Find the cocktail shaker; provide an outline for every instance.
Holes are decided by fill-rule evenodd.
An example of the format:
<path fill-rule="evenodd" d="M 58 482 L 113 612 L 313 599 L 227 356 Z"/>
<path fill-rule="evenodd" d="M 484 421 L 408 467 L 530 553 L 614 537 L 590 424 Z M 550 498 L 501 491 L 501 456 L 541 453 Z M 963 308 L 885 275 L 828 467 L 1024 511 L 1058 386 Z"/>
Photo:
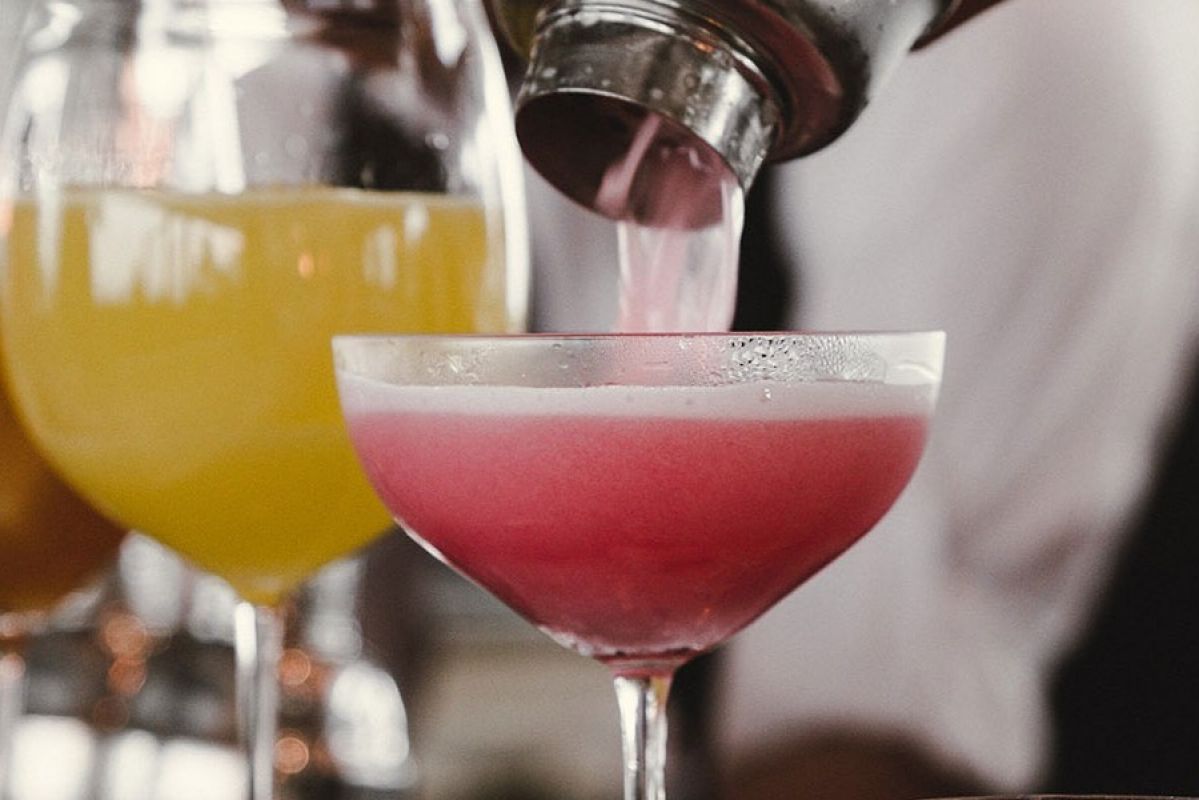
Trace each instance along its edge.
<path fill-rule="evenodd" d="M 596 195 L 606 175 L 628 152 L 648 119 L 655 116 L 656 144 L 661 150 L 688 146 L 690 159 L 675 159 L 672 169 L 707 168 L 695 152 L 717 156 L 747 190 L 764 162 L 790 159 L 822 148 L 848 128 L 901 57 L 951 13 L 956 0 L 492 0 L 508 39 L 529 61 L 517 101 L 516 128 L 527 160 L 555 187 L 583 205 L 603 211 Z"/>

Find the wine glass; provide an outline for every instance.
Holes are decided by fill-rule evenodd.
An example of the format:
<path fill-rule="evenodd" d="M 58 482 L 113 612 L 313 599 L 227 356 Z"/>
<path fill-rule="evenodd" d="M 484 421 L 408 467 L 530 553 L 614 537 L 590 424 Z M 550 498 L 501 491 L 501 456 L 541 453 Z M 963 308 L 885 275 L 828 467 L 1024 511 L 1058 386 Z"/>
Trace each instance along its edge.
<path fill-rule="evenodd" d="M 944 335 L 932 332 L 881 334 L 739 334 L 548 336 L 344 336 L 334 339 L 335 370 L 347 428 L 368 478 L 397 520 L 430 551 L 490 591 L 561 644 L 606 664 L 614 677 L 623 730 L 626 800 L 660 800 L 663 796 L 666 700 L 673 672 L 691 658 L 722 643 L 852 544 L 878 521 L 905 486 L 920 457 L 940 379 Z"/>
<path fill-rule="evenodd" d="M 510 331 L 523 329 L 527 275 L 520 163 L 510 122 L 507 89 L 484 12 L 475 0 L 133 0 L 43 0 L 27 27 L 0 149 L 0 232 L 4 265 L 1 324 L 12 394 L 37 443 L 72 485 L 114 519 L 147 533 L 233 585 L 243 600 L 236 613 L 240 713 L 249 755 L 251 797 L 264 800 L 271 794 L 282 601 L 305 576 L 384 531 L 389 519 L 363 478 L 344 434 L 327 353 L 330 336 L 341 330 Z"/>
<path fill-rule="evenodd" d="M 8 779 L 12 738 L 23 709 L 25 667 L 22 653 L 27 639 L 38 631 L 45 616 L 69 594 L 111 563 L 126 531 L 102 516 L 65 485 L 30 442 L 17 419 L 1 380 L 0 383 L 0 526 L 0 739 L 0 795 L 4 794 Z"/>

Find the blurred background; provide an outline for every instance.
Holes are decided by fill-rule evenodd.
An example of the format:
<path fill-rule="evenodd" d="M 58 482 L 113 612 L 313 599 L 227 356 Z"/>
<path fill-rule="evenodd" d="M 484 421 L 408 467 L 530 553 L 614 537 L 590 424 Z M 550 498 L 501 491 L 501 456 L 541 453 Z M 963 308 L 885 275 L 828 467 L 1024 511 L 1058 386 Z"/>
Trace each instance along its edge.
<path fill-rule="evenodd" d="M 282 661 L 283 709 L 276 759 L 288 798 L 363 798 L 612 797 L 612 777 L 620 767 L 609 681 L 604 669 L 564 650 L 395 534 L 374 545 L 364 557 L 333 564 L 307 585 L 291 611 L 299 619 Z M 135 536 L 124 544 L 117 566 L 100 584 L 73 597 L 29 647 L 27 712 L 17 731 L 6 797 L 38 800 L 236 798 L 245 795 L 243 764 L 235 739 L 231 615 L 234 593 L 221 581 L 190 569 L 152 540 Z M 374 598 L 369 611 L 362 608 L 366 591 Z"/>
<path fill-rule="evenodd" d="M 601 667 L 556 646 L 491 598 L 431 559 L 398 533 L 391 533 L 355 558 L 333 564 L 307 583 L 288 611 L 297 619 L 282 662 L 283 723 L 275 754 L 286 800 L 409 800 L 598 800 L 617 797 L 620 754 L 608 673 Z M 235 741 L 230 588 L 217 579 L 197 572 L 151 541 L 136 535 L 127 540 L 113 569 L 67 602 L 29 644 L 27 712 L 17 731 L 2 800 L 219 800 L 245 796 L 245 779 Z M 1199 378 L 1191 378 L 1180 418 L 1170 427 L 1154 483 L 1135 513 L 1094 612 L 1051 678 L 1052 740 L 1039 788 L 1063 791 L 1124 791 L 1199 795 L 1199 619 Z M 781 254 L 787 248 L 772 219 L 772 175 L 767 174 L 749 198 L 736 327 L 763 330 L 783 326 L 804 292 Z M 682 679 L 675 710 L 673 800 L 716 797 L 718 763 L 702 708 L 712 699 L 717 657 Z M 0 98 L 10 69 L 23 0 L 0 0 Z M 583 291 L 555 310 L 543 302 L 539 319 L 547 328 L 573 318 Z M 818 775 L 850 783 L 834 755 Z M 553 295 L 552 276 L 540 291 Z"/>

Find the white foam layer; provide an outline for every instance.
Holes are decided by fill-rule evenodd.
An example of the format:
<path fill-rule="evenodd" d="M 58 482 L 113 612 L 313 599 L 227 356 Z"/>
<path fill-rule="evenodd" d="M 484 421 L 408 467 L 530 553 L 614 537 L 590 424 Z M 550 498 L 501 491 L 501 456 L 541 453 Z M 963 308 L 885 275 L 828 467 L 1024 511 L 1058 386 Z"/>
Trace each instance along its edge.
<path fill-rule="evenodd" d="M 375 413 L 438 413 L 484 415 L 568 415 L 688 418 L 788 419 L 809 418 L 930 415 L 936 396 L 936 386 L 838 382 L 762 382 L 716 386 L 653 387 L 641 386 L 600 386 L 581 388 L 537 388 L 510 386 L 412 386 L 396 385 L 341 372 L 338 381 L 342 404 L 348 415 Z"/>

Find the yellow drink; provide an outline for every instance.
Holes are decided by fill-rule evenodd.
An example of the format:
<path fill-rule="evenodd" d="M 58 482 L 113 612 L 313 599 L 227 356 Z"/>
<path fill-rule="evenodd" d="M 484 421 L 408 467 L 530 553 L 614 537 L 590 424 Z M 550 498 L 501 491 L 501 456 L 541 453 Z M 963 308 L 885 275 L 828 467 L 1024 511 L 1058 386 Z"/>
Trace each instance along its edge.
<path fill-rule="evenodd" d="M 2 321 L 12 385 L 36 439 L 74 486 L 114 517 L 157 538 L 228 581 L 247 599 L 269 604 L 315 569 L 363 544 L 385 528 L 388 518 L 361 474 L 344 433 L 332 378 L 330 336 L 351 331 L 500 331 L 510 329 L 500 227 L 476 204 L 430 195 L 390 195 L 317 188 L 222 197 L 124 191 L 65 194 L 58 203 L 18 201 L 13 208 Z"/>

